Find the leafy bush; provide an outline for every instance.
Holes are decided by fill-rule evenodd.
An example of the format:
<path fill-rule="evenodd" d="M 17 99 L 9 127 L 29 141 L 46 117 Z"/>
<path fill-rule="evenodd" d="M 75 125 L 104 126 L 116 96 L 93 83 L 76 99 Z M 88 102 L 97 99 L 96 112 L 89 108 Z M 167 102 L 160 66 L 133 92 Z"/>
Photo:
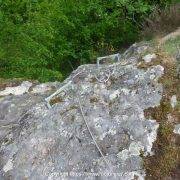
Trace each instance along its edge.
<path fill-rule="evenodd" d="M 14 1 L 8 0 L 0 0 L 0 76 L 5 78 L 20 77 L 35 79 L 42 81 L 55 80 L 53 79 L 61 80 L 72 70 L 70 64 L 71 64 L 75 67 L 83 63 L 92 63 L 97 56 L 107 54 L 116 51 L 122 46 L 127 45 L 137 39 L 139 30 L 144 19 L 153 9 L 155 5 L 160 4 L 163 6 L 172 1 L 170 0 L 163 1 L 161 0 L 109 0 L 105 1 L 99 0 L 85 0 L 81 1 L 67 0 L 50 0 L 46 1 L 40 0 L 18 0 Z"/>

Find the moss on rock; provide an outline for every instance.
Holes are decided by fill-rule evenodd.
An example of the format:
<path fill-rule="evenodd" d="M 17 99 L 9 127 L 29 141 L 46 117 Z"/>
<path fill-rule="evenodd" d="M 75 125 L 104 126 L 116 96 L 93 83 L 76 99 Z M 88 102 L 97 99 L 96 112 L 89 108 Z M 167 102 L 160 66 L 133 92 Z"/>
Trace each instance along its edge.
<path fill-rule="evenodd" d="M 158 130 L 157 139 L 153 146 L 153 149 L 155 153 L 153 156 L 144 157 L 144 165 L 147 174 L 146 179 L 163 179 L 170 176 L 173 177 L 178 173 L 178 167 L 180 164 L 180 149 L 177 145 L 174 140 L 175 136 L 173 132 L 174 125 L 180 114 L 180 110 L 177 105 L 173 110 L 170 101 L 172 95 L 176 95 L 179 102 L 180 95 L 179 91 L 180 81 L 178 78 L 176 71 L 176 64 L 173 58 L 170 58 L 167 54 L 163 52 L 159 49 L 157 49 L 158 55 L 158 60 L 155 62 L 149 64 L 145 64 L 144 61 L 139 68 L 147 68 L 153 65 L 157 65 L 157 63 L 161 64 L 164 68 L 164 74 L 162 78 L 160 78 L 159 82 L 162 83 L 164 91 L 162 99 L 158 107 L 151 108 L 145 109 L 144 113 L 147 118 L 152 118 L 158 121 L 160 125 Z M 173 121 L 169 122 L 168 116 L 170 115 L 173 117 Z"/>

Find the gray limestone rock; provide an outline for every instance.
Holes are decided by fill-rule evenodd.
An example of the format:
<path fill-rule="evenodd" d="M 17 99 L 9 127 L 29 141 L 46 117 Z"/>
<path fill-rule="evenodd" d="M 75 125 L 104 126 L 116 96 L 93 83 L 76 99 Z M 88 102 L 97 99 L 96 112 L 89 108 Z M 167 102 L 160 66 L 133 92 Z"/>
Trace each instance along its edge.
<path fill-rule="evenodd" d="M 158 123 L 152 119 L 146 119 L 143 110 L 150 107 L 158 106 L 162 97 L 162 85 L 158 83 L 157 79 L 163 75 L 163 67 L 159 65 L 151 67 L 147 70 L 138 69 L 135 62 L 132 58 L 138 58 L 137 54 L 141 53 L 147 49 L 146 45 L 138 48 L 135 44 L 130 53 L 126 52 L 127 59 L 113 64 L 100 66 L 100 70 L 94 65 L 85 65 L 81 66 L 76 70 L 62 83 L 57 86 L 61 87 L 71 81 L 70 85 L 65 88 L 58 96 L 62 100 L 54 105 L 49 109 L 45 100 L 54 90 L 50 88 L 50 85 L 40 85 L 28 92 L 20 94 L 3 96 L 0 100 L 0 179 L 20 180 L 27 179 L 35 180 L 78 179 L 115 179 L 126 180 L 133 179 L 135 175 L 144 180 L 145 172 L 142 166 L 142 160 L 139 153 L 143 150 L 145 154 L 152 154 L 152 144 L 156 138 L 156 132 L 158 128 Z M 104 158 L 96 147 L 83 118 L 87 119 L 86 120 L 95 140 L 103 154 Z M 107 81 L 100 82 L 107 73 L 109 73 Z M 84 118 L 79 104 L 78 97 L 80 98 L 84 115 Z M 44 90 L 44 86 L 48 91 Z"/>
<path fill-rule="evenodd" d="M 179 134 L 180 136 L 180 124 L 177 124 L 177 126 L 176 124 L 173 132 L 176 134 Z"/>
<path fill-rule="evenodd" d="M 143 59 L 146 63 L 148 63 L 155 59 L 156 59 L 157 55 L 156 57 L 156 54 L 148 54 L 144 56 Z"/>

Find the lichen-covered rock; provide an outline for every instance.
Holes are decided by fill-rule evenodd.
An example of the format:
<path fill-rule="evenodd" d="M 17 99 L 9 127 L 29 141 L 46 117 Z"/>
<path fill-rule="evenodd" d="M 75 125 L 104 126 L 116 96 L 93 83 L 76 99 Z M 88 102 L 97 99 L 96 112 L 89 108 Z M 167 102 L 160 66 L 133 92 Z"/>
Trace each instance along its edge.
<path fill-rule="evenodd" d="M 177 124 L 177 126 L 176 124 L 173 132 L 176 134 L 179 134 L 180 136 L 180 124 Z"/>
<path fill-rule="evenodd" d="M 152 60 L 156 59 L 157 55 L 156 57 L 156 54 L 152 53 L 154 54 L 148 54 L 143 57 L 143 60 L 147 63 L 151 62 Z"/>
<path fill-rule="evenodd" d="M 175 107 L 177 104 L 177 99 L 176 95 L 173 95 L 171 98 L 171 104 L 172 108 L 176 108 Z"/>
<path fill-rule="evenodd" d="M 153 141 L 155 141 L 158 124 L 154 119 L 146 119 L 144 115 L 144 109 L 151 107 L 158 106 L 162 97 L 162 85 L 157 81 L 163 74 L 163 67 L 159 65 L 153 66 L 146 70 L 138 69 L 137 64 L 139 54 L 143 53 L 149 47 L 147 45 L 139 46 L 135 45 L 126 52 L 126 59 L 121 59 L 121 61 L 110 65 L 100 65 L 99 69 L 94 65 L 85 65 L 81 66 L 66 79 L 59 87 L 71 82 L 56 98 L 62 99 L 51 105 L 52 109 L 48 109 L 45 98 L 49 96 L 51 88 L 43 84 L 36 87 L 33 91 L 29 91 L 20 95 L 12 95 L 1 97 L 0 102 L 0 179 L 11 179 L 15 180 L 28 179 L 37 180 L 76 179 L 96 179 L 98 175 L 100 179 L 113 179 L 128 180 L 137 177 L 144 180 L 145 172 L 142 165 L 141 151 L 146 155 L 154 153 L 151 150 Z M 104 158 L 95 145 L 86 125 L 84 119 L 85 118 L 96 142 L 104 156 Z M 83 108 L 84 118 L 79 104 L 79 98 Z M 43 86 L 49 90 L 43 90 Z"/>
<path fill-rule="evenodd" d="M 0 91 L 0 96 L 4 96 L 12 94 L 13 95 L 20 95 L 25 93 L 28 92 L 29 89 L 32 85 L 32 83 L 27 81 L 23 81 L 25 82 L 22 82 L 22 84 L 18 86 L 14 87 L 6 87 L 6 89 L 2 91 Z"/>

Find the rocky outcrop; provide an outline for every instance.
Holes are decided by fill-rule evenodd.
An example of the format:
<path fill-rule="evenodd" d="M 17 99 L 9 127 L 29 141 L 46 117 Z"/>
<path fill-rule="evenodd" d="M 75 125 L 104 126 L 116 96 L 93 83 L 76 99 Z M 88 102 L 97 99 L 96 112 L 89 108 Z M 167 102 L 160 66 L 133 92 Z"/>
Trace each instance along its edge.
<path fill-rule="evenodd" d="M 31 85 L 26 82 L 10 90 L 10 87 L 0 92 L 1 96 L 0 101 L 0 170 L 0 179 L 13 179 L 17 180 L 26 179 L 36 179 L 40 180 L 51 179 L 97 179 L 114 179 L 126 180 L 137 178 L 144 179 L 145 175 L 140 154 L 153 154 L 152 149 L 152 145 L 156 138 L 157 131 L 159 124 L 153 119 L 147 119 L 144 115 L 144 109 L 151 107 L 159 106 L 162 95 L 163 89 L 158 80 L 163 74 L 164 68 L 160 65 L 152 66 L 147 69 L 139 69 L 138 65 L 140 61 L 144 61 L 143 56 L 149 63 L 148 49 L 152 48 L 147 44 L 134 44 L 125 53 L 118 62 L 110 63 L 100 64 L 98 69 L 96 65 L 85 65 L 81 66 L 76 70 L 62 83 L 50 83 L 33 86 L 24 86 L 24 84 Z M 45 99 L 56 90 L 64 85 L 66 86 L 50 103 L 52 107 L 48 108 Z M 153 58 L 157 57 L 153 54 Z"/>

